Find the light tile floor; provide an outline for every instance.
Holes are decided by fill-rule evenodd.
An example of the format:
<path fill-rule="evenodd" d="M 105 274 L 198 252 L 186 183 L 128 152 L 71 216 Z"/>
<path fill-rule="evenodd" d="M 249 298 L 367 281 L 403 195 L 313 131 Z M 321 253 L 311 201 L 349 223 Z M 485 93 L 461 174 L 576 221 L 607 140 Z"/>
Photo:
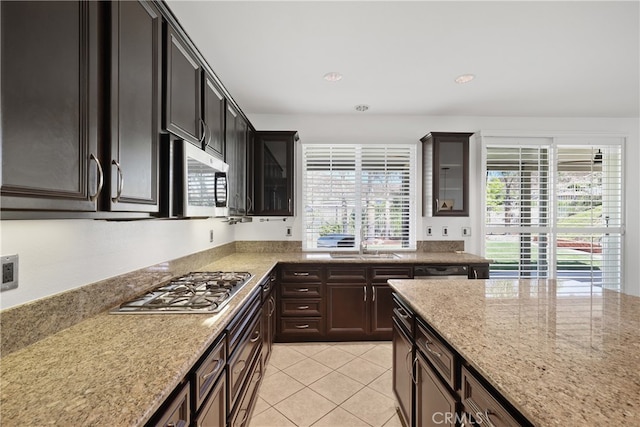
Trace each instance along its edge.
<path fill-rule="evenodd" d="M 337 343 L 299 343 L 275 344 L 267 367 L 249 427 L 286 427 L 290 426 L 341 427 L 359 426 L 366 427 L 402 427 L 396 411 L 392 388 L 392 348 L 390 342 L 341 342 Z"/>

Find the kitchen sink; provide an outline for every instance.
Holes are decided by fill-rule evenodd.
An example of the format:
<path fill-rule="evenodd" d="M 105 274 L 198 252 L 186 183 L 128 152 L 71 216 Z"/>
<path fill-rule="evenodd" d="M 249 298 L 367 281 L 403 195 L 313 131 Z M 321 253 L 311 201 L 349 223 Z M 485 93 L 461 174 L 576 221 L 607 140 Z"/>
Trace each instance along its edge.
<path fill-rule="evenodd" d="M 350 259 L 357 260 L 380 259 L 396 259 L 401 257 L 394 253 L 368 253 L 363 254 L 353 253 L 331 253 L 330 256 L 334 259 Z"/>

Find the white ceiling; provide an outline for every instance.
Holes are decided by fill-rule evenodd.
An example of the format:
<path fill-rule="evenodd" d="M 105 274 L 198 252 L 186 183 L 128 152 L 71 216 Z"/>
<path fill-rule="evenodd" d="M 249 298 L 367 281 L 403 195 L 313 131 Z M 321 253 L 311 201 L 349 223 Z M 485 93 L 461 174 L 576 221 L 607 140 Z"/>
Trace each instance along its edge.
<path fill-rule="evenodd" d="M 569 2 L 401 1 L 202 1 L 166 0 L 169 6 L 245 114 L 394 114 L 573 117 L 640 117 L 640 1 Z M 326 82 L 321 76 L 330 71 L 339 71 L 345 77 L 337 83 Z M 453 78 L 464 73 L 474 73 L 477 79 L 467 84 L 455 84 Z M 370 105 L 368 113 L 354 111 L 355 104 Z"/>

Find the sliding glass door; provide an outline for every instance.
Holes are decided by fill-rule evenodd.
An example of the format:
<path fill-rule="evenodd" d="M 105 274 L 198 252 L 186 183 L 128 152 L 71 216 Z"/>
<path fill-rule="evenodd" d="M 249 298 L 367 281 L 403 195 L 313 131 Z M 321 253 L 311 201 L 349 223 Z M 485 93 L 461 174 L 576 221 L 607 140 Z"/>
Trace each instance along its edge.
<path fill-rule="evenodd" d="M 492 277 L 524 278 L 558 278 L 590 283 L 599 286 L 619 289 L 621 273 L 623 221 L 622 154 L 623 145 L 620 138 L 519 138 L 487 137 L 482 139 L 485 174 L 485 257 L 495 260 L 490 269 Z"/>

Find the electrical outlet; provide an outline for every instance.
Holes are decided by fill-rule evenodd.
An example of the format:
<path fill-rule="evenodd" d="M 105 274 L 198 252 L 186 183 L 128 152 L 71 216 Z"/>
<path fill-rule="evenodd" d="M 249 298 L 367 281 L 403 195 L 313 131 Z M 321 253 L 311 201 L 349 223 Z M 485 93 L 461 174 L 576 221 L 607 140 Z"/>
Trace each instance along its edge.
<path fill-rule="evenodd" d="M 13 255 L 9 256 L 2 256 L 2 283 L 0 287 L 0 291 L 3 291 L 16 288 L 18 287 L 18 255 Z"/>
<path fill-rule="evenodd" d="M 209 241 L 212 243 L 214 239 L 214 235 L 213 230 L 209 230 Z"/>
<path fill-rule="evenodd" d="M 426 236 L 432 236 L 433 234 L 433 230 L 431 226 L 427 226 L 426 229 Z"/>
<path fill-rule="evenodd" d="M 470 237 L 471 235 L 471 227 L 462 227 L 462 236 L 465 237 Z"/>
<path fill-rule="evenodd" d="M 448 229 L 447 225 L 446 227 L 445 225 L 442 229 L 442 236 L 449 236 Z"/>
<path fill-rule="evenodd" d="M 286 229 L 286 237 L 292 237 L 292 228 L 291 226 L 287 226 Z"/>

